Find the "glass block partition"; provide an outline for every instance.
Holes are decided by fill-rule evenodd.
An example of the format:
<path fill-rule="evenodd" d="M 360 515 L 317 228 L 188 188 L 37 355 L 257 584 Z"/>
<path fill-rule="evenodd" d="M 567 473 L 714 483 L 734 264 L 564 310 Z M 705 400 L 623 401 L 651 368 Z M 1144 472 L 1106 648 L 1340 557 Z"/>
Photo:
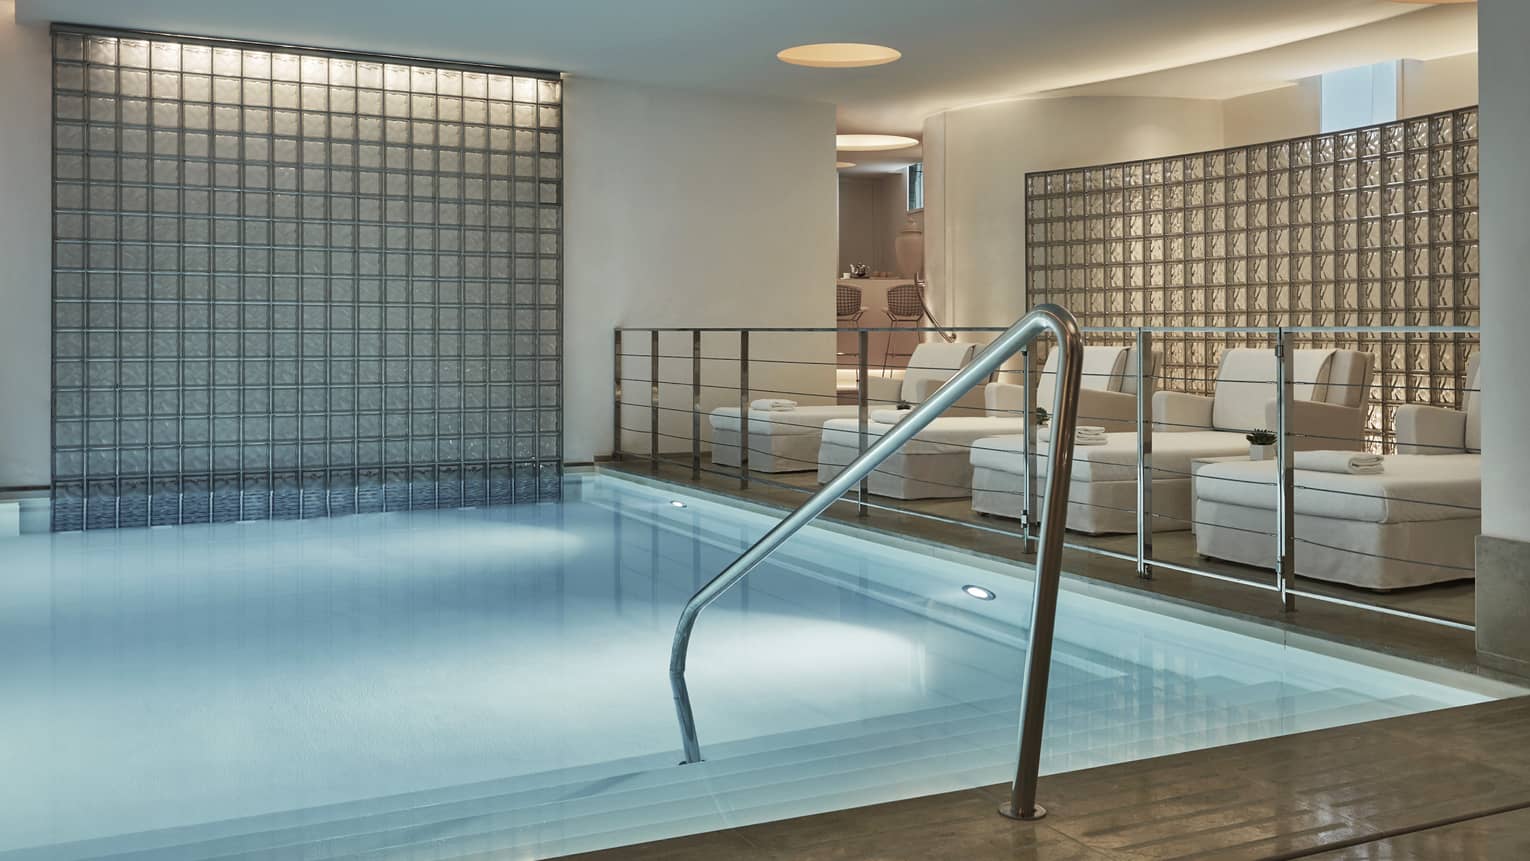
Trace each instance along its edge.
<path fill-rule="evenodd" d="M 1353 130 L 1173 157 L 1027 175 L 1028 295 L 1032 303 L 1055 302 L 1071 309 L 1085 326 L 1155 326 L 1188 327 L 1479 325 L 1477 109 L 1468 108 Z M 1387 444 L 1396 406 L 1409 402 L 1456 405 L 1475 339 L 1456 334 L 1307 335 L 1300 343 L 1366 350 L 1377 357 L 1368 427 L 1374 443 Z M 1159 335 L 1166 388 L 1208 394 L 1223 347 L 1269 344 L 1265 335 Z"/>
<path fill-rule="evenodd" d="M 561 82 L 543 73 L 59 26 L 54 29 L 54 188 L 53 527 L 57 530 L 275 518 L 535 500 L 558 495 L 561 466 Z"/>

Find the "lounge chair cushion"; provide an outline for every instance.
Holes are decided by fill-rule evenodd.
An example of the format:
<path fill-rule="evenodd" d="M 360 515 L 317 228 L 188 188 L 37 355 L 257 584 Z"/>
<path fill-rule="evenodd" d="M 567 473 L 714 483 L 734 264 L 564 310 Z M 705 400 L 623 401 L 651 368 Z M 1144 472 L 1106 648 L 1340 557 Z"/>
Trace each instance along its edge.
<path fill-rule="evenodd" d="M 1390 455 L 1385 458 L 1384 472 L 1376 475 L 1355 475 L 1297 470 L 1295 477 L 1295 510 L 1299 515 L 1374 523 L 1394 523 L 1475 518 L 1481 515 L 1481 456 L 1460 453 L 1456 455 Z M 1275 466 L 1273 461 L 1207 464 L 1196 476 L 1196 498 L 1273 511 L 1276 503 Z"/>
<path fill-rule="evenodd" d="M 941 416 L 898 450 L 902 454 L 911 455 L 965 453 L 975 440 L 988 435 L 1021 434 L 1026 426 L 1024 420 L 1018 417 L 1012 419 L 983 416 Z M 841 418 L 828 421 L 823 426 L 823 444 L 856 448 L 859 443 L 858 418 Z M 868 443 L 873 442 L 892 428 L 892 424 L 868 421 Z"/>
<path fill-rule="evenodd" d="M 1275 395 L 1276 359 L 1273 351 L 1265 349 L 1233 348 L 1225 352 L 1218 371 L 1211 422 L 1215 428 L 1230 431 L 1257 429 L 1264 425 L 1266 404 Z"/>
<path fill-rule="evenodd" d="M 749 410 L 749 430 L 751 435 L 781 435 L 820 434 L 824 422 L 831 419 L 857 415 L 857 407 L 837 405 L 809 405 L 786 411 Z M 723 407 L 712 410 L 709 418 L 712 429 L 738 433 L 740 429 L 739 411 L 737 407 Z"/>
<path fill-rule="evenodd" d="M 1466 413 L 1465 448 L 1467 452 L 1481 453 L 1481 384 L 1480 353 L 1473 355 L 1468 364 L 1468 378 L 1464 395 Z"/>
<path fill-rule="evenodd" d="M 1213 431 L 1190 431 L 1181 433 L 1157 434 L 1153 436 L 1155 480 L 1188 478 L 1191 461 L 1200 458 L 1247 455 L 1248 444 L 1241 434 Z M 1091 482 L 1136 481 L 1136 438 L 1134 434 L 1109 434 L 1105 445 L 1075 446 L 1072 480 Z M 1021 473 L 1024 436 L 1016 435 L 985 438 L 974 443 L 972 462 L 974 467 L 1017 473 Z M 1050 444 L 1044 440 L 1038 447 L 1038 476 L 1047 473 L 1046 457 Z"/>
<path fill-rule="evenodd" d="M 919 344 L 910 357 L 908 367 L 903 376 L 902 399 L 910 403 L 918 403 L 928 387 L 921 386 L 921 382 L 929 379 L 942 384 L 972 360 L 977 350 L 978 344 L 958 342 L 932 341 Z"/>
<path fill-rule="evenodd" d="M 1119 391 L 1125 374 L 1128 348 L 1119 346 L 1086 346 L 1083 351 L 1081 388 L 1094 390 Z M 1049 353 L 1038 379 L 1036 404 L 1049 412 L 1054 412 L 1056 377 L 1057 365 L 1061 351 L 1053 348 Z"/>

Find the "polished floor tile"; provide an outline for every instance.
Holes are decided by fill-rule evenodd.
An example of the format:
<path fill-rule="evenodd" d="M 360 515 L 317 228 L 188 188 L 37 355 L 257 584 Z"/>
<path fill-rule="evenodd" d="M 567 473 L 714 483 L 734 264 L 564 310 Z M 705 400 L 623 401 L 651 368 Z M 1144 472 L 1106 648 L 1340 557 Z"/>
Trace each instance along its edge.
<path fill-rule="evenodd" d="M 1326 859 L 1518 859 L 1530 857 L 1530 772 L 1518 766 L 1519 752 L 1530 750 L 1530 697 L 1522 697 L 1043 777 L 1039 796 L 1050 814 L 1038 823 L 1015 823 L 994 813 L 1009 789 L 1000 785 L 579 856 L 586 861 L 664 858 L 812 859 L 900 859 L 961 858 L 970 861 L 1050 859 L 1234 859 L 1312 857 Z"/>

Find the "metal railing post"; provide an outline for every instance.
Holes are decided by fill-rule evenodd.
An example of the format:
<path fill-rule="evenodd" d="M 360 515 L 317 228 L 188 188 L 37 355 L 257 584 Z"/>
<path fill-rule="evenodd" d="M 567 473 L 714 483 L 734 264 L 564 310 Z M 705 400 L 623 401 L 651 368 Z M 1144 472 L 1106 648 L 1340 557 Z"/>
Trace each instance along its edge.
<path fill-rule="evenodd" d="M 622 395 L 623 365 L 622 328 L 615 328 L 614 333 L 613 413 L 612 424 L 612 461 L 618 461 L 622 460 Z"/>
<path fill-rule="evenodd" d="M 749 330 L 740 330 L 739 347 L 739 399 L 740 419 L 739 442 L 739 473 L 740 489 L 749 489 L 749 459 L 750 437 L 749 427 L 750 423 L 749 412 L 750 399 L 749 394 Z"/>
<path fill-rule="evenodd" d="M 692 480 L 699 480 L 701 476 L 701 422 L 702 406 L 701 402 L 702 388 L 702 331 L 695 328 L 692 332 L 692 448 L 691 456 L 692 466 L 691 474 Z"/>
<path fill-rule="evenodd" d="M 659 415 L 660 381 L 660 332 L 656 329 L 651 332 L 650 395 L 650 453 L 651 471 L 657 473 L 659 469 L 659 430 L 660 420 Z"/>
<path fill-rule="evenodd" d="M 1016 770 L 1010 800 L 1000 812 L 1013 818 L 1032 820 L 1045 814 L 1036 797 L 1064 536 L 1082 368 L 1082 338 L 1073 315 L 1056 305 L 1041 305 L 1019 320 L 841 471 L 692 596 L 677 619 L 668 669 L 686 762 L 700 762 L 701 754 L 685 674 L 689 642 L 699 614 L 774 552 L 780 545 L 822 513 L 977 384 L 983 383 L 1000 365 L 1047 330 L 1057 338 L 1061 352 L 1055 384 L 1055 411 L 1046 496 L 1043 505 L 1022 702 Z"/>
<path fill-rule="evenodd" d="M 1277 584 L 1284 611 L 1295 610 L 1295 597 L 1291 592 L 1295 581 L 1294 562 L 1295 531 L 1294 496 L 1294 467 L 1289 434 L 1294 401 L 1293 363 L 1294 359 L 1293 340 L 1292 334 L 1281 328 L 1278 333 L 1276 350 L 1277 394 L 1277 447 L 1276 451 L 1277 489 Z"/>
<path fill-rule="evenodd" d="M 1031 346 L 1021 349 L 1022 367 L 1022 414 L 1025 428 L 1024 437 L 1025 442 L 1022 463 L 1022 500 L 1021 512 L 1022 554 L 1032 554 L 1035 550 L 1035 518 L 1033 512 L 1035 500 L 1035 488 L 1034 481 L 1036 470 L 1035 452 L 1039 441 L 1039 429 L 1036 411 L 1034 381 L 1034 354 Z"/>
<path fill-rule="evenodd" d="M 865 329 L 859 329 L 857 338 L 858 348 L 857 393 L 858 419 L 858 454 L 864 454 L 868 445 L 869 404 L 869 332 Z M 870 512 L 865 502 L 869 490 L 869 477 L 862 479 L 857 488 L 857 516 L 864 517 Z"/>
<path fill-rule="evenodd" d="M 1152 554 L 1153 536 L 1153 495 L 1152 491 L 1153 469 L 1152 465 L 1153 443 L 1151 417 L 1151 402 L 1148 396 L 1146 367 L 1152 344 L 1152 334 L 1139 327 L 1135 337 L 1136 428 L 1137 436 L 1137 540 L 1136 545 L 1137 573 L 1140 578 L 1152 579 L 1152 570 L 1149 561 Z"/>

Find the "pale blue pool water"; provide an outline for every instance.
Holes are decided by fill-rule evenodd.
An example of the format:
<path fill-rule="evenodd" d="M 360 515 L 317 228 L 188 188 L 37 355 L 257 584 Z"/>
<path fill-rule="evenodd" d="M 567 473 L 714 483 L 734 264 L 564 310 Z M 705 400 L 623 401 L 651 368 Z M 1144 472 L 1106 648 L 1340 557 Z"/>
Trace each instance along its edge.
<path fill-rule="evenodd" d="M 532 858 L 998 781 L 1010 774 L 1030 584 L 1022 570 L 951 554 L 919 553 L 885 537 L 809 529 L 701 617 L 688 672 L 706 763 L 682 767 L 666 672 L 670 632 L 683 601 L 778 517 L 605 475 L 572 479 L 564 504 L 24 537 L 0 545 L 0 858 L 445 857 L 476 850 Z M 1043 769 L 1058 771 L 1472 702 L 1513 692 L 1480 679 L 1380 660 L 1360 662 L 1291 645 L 1273 632 L 1234 633 L 1143 600 L 1074 585 L 1062 599 Z M 977 602 L 960 591 L 969 582 L 995 590 L 997 601 Z"/>

